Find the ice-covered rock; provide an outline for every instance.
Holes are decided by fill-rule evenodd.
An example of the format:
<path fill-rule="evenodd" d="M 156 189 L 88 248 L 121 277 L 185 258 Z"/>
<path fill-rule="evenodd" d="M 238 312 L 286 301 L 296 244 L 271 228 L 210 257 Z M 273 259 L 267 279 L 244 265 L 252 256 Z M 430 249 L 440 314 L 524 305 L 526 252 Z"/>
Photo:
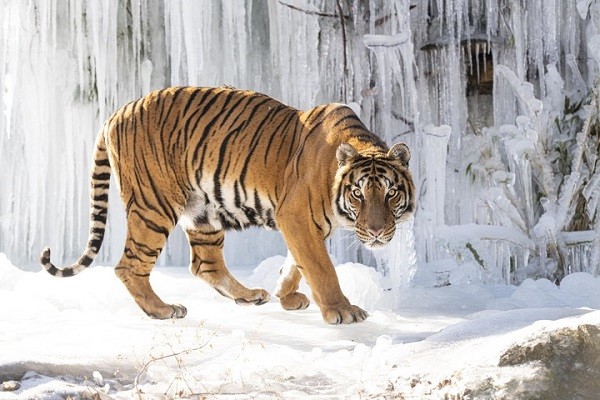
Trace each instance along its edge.
<path fill-rule="evenodd" d="M 516 344 L 508 349 L 500 356 L 499 367 L 514 368 L 531 363 L 539 370 L 535 378 L 507 382 L 505 390 L 510 393 L 512 399 L 552 398 L 561 399 L 594 399 L 600 392 L 600 382 L 597 378 L 600 374 L 600 327 L 595 325 L 582 325 L 576 328 L 564 328 L 542 334 L 523 343 Z"/>

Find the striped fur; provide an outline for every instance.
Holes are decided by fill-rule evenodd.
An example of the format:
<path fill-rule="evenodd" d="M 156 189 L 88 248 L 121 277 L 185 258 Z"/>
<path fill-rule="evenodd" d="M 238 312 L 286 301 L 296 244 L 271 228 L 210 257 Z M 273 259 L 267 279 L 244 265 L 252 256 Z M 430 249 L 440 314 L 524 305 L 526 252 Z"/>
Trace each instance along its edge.
<path fill-rule="evenodd" d="M 175 87 L 156 91 L 121 108 L 109 118 L 97 137 L 91 181 L 91 220 L 88 245 L 76 264 L 60 269 L 51 264 L 49 248 L 44 249 L 40 262 L 51 275 L 66 277 L 77 274 L 91 264 L 101 245 L 105 230 L 110 174 L 114 174 L 127 215 L 127 235 L 124 253 L 115 270 L 139 306 L 149 315 L 156 318 L 178 318 L 187 315 L 183 305 L 164 303 L 154 292 L 149 283 L 149 275 L 171 231 L 178 222 L 183 227 L 189 239 L 191 256 L 190 270 L 223 295 L 241 304 L 263 304 L 270 299 L 265 289 L 244 287 L 227 271 L 222 254 L 224 231 L 254 226 L 280 230 L 291 252 L 277 286 L 276 294 L 285 309 L 300 309 L 308 306 L 308 299 L 296 290 L 302 276 L 306 278 L 325 321 L 331 323 L 348 323 L 365 320 L 366 312 L 350 304 L 341 290 L 323 241 L 340 225 L 355 230 L 359 239 L 369 246 L 377 247 L 392 238 L 396 225 L 414 210 L 414 186 L 407 168 L 409 153 L 405 145 L 395 145 L 390 151 L 381 140 L 367 130 L 350 108 L 339 104 L 324 105 L 305 111 L 296 110 L 262 94 L 225 87 L 213 88 Z"/>

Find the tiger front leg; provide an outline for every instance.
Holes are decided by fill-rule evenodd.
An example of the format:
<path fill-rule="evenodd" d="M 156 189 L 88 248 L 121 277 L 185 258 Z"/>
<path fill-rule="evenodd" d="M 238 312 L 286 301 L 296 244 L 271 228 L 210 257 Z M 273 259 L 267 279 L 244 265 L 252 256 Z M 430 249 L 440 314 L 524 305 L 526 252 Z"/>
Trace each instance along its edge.
<path fill-rule="evenodd" d="M 280 303 L 285 310 L 301 310 L 306 308 L 309 306 L 310 302 L 307 296 L 297 291 L 302 276 L 294 259 L 289 251 L 285 262 L 280 271 L 280 276 L 277 283 L 275 295 L 280 299 Z"/>
<path fill-rule="evenodd" d="M 222 251 L 224 243 L 224 231 L 220 230 L 216 230 L 209 225 L 206 225 L 195 228 L 186 230 L 190 246 L 190 270 L 194 275 L 203 279 L 219 293 L 224 296 L 234 300 L 237 304 L 246 305 L 261 305 L 267 303 L 270 298 L 269 292 L 261 288 L 255 288 L 251 289 L 247 288 L 238 282 L 230 273 L 226 267 L 224 260 Z"/>
<path fill-rule="evenodd" d="M 307 281 L 311 289 L 313 298 L 319 307 L 324 321 L 330 324 L 346 324 L 364 321 L 368 316 L 367 312 L 357 306 L 351 304 L 341 290 L 338 278 L 333 265 L 327 253 L 323 238 L 320 237 L 318 233 L 299 225 L 294 221 L 285 222 L 281 221 L 279 225 L 288 247 L 296 262 L 295 266 Z M 295 286 L 287 285 L 288 289 Z M 292 294 L 297 293 L 294 288 Z M 284 295 L 279 299 L 286 299 Z M 278 294 L 283 294 L 280 290 Z"/>

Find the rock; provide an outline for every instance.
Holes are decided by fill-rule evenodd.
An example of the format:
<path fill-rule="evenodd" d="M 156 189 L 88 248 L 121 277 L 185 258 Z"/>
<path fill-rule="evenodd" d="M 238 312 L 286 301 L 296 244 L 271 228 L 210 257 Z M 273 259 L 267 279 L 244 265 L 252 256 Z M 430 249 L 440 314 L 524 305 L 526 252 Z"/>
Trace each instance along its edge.
<path fill-rule="evenodd" d="M 500 358 L 499 367 L 509 367 L 532 363 L 539 367 L 540 374 L 532 381 L 512 382 L 522 389 L 531 388 L 523 392 L 529 392 L 527 399 L 598 399 L 600 392 L 600 327 L 593 325 L 582 325 L 576 328 L 564 328 L 551 332 L 545 333 L 523 344 L 517 344 L 506 351 Z"/>
<path fill-rule="evenodd" d="M 10 380 L 2 383 L 2 391 L 14 391 L 18 390 L 21 386 L 20 382 L 14 380 Z"/>

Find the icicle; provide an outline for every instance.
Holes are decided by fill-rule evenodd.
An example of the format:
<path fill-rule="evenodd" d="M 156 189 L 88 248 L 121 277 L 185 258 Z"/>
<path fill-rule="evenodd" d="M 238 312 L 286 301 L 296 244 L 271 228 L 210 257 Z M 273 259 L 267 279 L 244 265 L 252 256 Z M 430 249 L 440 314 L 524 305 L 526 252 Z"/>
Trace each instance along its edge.
<path fill-rule="evenodd" d="M 412 220 L 398 227 L 390 245 L 391 249 L 389 253 L 389 266 L 393 303 L 395 308 L 399 306 L 401 289 L 410 287 L 416 271 L 416 264 L 415 239 L 413 229 L 413 222 Z"/>

